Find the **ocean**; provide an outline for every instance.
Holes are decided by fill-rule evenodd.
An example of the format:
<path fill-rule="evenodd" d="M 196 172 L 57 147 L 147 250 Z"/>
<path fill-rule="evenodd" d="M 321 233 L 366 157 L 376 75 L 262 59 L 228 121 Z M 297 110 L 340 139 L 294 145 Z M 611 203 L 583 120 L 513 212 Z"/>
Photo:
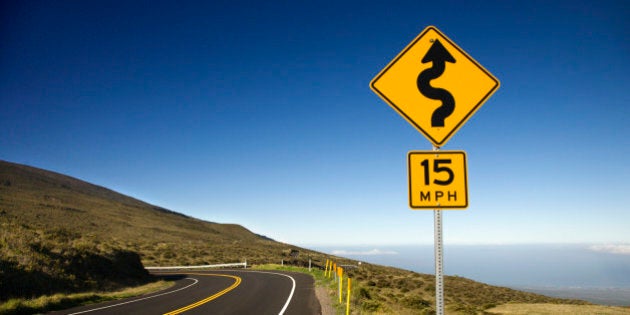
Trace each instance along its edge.
<path fill-rule="evenodd" d="M 630 246 L 626 245 L 608 246 L 551 244 L 539 245 L 450 245 L 446 244 L 444 248 L 444 271 L 446 275 L 457 275 L 488 284 L 502 286 L 559 297 L 584 299 L 595 303 L 609 305 L 630 305 Z M 405 269 L 421 273 L 434 274 L 434 262 L 433 245 L 406 245 L 404 246 L 315 246 L 315 250 L 360 261 Z"/>

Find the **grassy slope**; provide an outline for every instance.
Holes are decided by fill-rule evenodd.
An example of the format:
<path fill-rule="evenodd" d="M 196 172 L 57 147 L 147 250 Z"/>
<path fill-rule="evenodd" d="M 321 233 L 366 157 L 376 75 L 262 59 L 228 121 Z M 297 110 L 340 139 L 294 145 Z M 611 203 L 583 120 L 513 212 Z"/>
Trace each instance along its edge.
<path fill-rule="evenodd" d="M 146 276 L 140 265 L 188 265 L 248 261 L 251 265 L 285 260 L 305 264 L 309 255 L 316 264 L 322 265 L 327 257 L 323 254 L 280 243 L 255 234 L 239 225 L 206 222 L 151 205 L 104 188 L 59 174 L 26 166 L 0 161 L 0 280 L 0 301 L 13 296 L 26 297 L 63 291 L 76 292 L 110 287 L 114 289 L 131 284 L 146 282 Z M 414 273 L 365 263 L 360 270 L 349 272 L 356 281 L 354 293 L 356 306 L 365 312 L 406 313 L 431 312 L 434 301 L 433 276 Z M 446 277 L 446 301 L 448 309 L 460 313 L 474 313 L 507 302 L 532 303 L 583 303 L 552 298 L 483 284 L 459 277 Z M 290 257 L 291 248 L 301 250 L 298 260 Z M 339 263 L 352 265 L 353 261 L 336 258 Z"/>
<path fill-rule="evenodd" d="M 59 294 L 47 295 L 32 299 L 22 299 L 16 298 L 0 304 L 0 314 L 4 315 L 33 314 L 41 314 L 56 310 L 66 309 L 77 306 L 103 302 L 128 298 L 151 293 L 167 289 L 175 283 L 167 281 L 161 280 L 140 286 L 135 286 L 115 291 L 99 292 L 88 292 L 65 294 L 57 293 Z"/>
<path fill-rule="evenodd" d="M 609 315 L 626 315 L 630 314 L 630 308 L 626 307 L 619 307 L 595 305 L 569 305 L 547 304 L 505 304 L 486 311 L 490 314 L 513 315 L 573 315 L 577 314 L 584 315 L 600 315 L 604 314 Z"/>
<path fill-rule="evenodd" d="M 253 233 L 241 226 L 233 224 L 220 224 L 202 221 L 121 195 L 113 191 L 58 174 L 28 167 L 0 162 L 0 212 L 3 217 L 24 229 L 34 230 L 41 234 L 53 234 L 74 240 L 79 239 L 88 244 L 98 244 L 102 247 L 114 247 L 139 253 L 144 265 L 199 264 L 247 260 L 255 263 L 260 259 L 266 259 L 270 251 L 279 254 L 288 247 Z"/>
<path fill-rule="evenodd" d="M 29 167 L 0 161 L 0 278 L 0 300 L 13 296 L 25 296 L 64 291 L 73 292 L 110 286 L 114 288 L 145 280 L 141 265 L 182 265 L 248 261 L 250 263 L 266 262 L 271 256 L 281 257 L 291 250 L 290 246 L 278 243 L 253 233 L 239 225 L 210 223 L 172 212 L 88 183 L 59 174 Z"/>
<path fill-rule="evenodd" d="M 403 314 L 430 314 L 434 312 L 435 290 L 435 275 L 420 274 L 393 268 L 367 264 L 363 264 L 360 269 L 347 271 L 349 276 L 353 278 L 357 286 L 354 299 L 362 310 L 380 313 Z M 553 298 L 503 287 L 492 286 L 461 277 L 453 276 L 445 276 L 445 301 L 447 313 L 470 314 L 477 314 L 495 306 L 506 303 L 539 303 L 584 305 L 589 303 L 582 301 Z"/>

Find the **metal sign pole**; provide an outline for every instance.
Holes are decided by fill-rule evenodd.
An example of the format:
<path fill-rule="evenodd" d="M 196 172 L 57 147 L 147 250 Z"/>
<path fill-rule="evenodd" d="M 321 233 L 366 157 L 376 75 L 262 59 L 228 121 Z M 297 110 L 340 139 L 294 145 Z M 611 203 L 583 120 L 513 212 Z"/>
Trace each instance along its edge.
<path fill-rule="evenodd" d="M 434 210 L 434 214 L 435 234 L 434 239 L 435 245 L 435 262 L 436 284 L 436 315 L 444 315 L 444 306 L 443 273 L 443 259 L 442 224 L 442 215 L 441 210 Z"/>
<path fill-rule="evenodd" d="M 443 276 L 443 249 L 442 226 L 442 214 L 441 210 L 437 209 L 434 212 L 434 253 L 435 257 L 436 297 L 436 315 L 444 315 L 444 299 Z M 432 151 L 439 151 L 439 147 L 434 146 Z"/>

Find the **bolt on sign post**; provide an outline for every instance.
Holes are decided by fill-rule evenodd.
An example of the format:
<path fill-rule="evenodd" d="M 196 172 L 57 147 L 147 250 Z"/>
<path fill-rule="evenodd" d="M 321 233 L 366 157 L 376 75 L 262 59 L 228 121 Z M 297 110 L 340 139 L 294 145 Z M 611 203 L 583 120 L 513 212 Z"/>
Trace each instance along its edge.
<path fill-rule="evenodd" d="M 435 27 L 429 25 L 384 68 L 373 79 L 370 84 L 371 89 L 433 144 L 433 151 L 409 151 L 408 158 L 409 205 L 413 209 L 433 209 L 435 230 L 436 300 L 436 314 L 442 315 L 444 311 L 443 288 L 442 209 L 463 209 L 468 207 L 468 196 L 466 155 L 464 151 L 438 151 L 492 95 L 499 88 L 500 82 L 476 61 Z"/>

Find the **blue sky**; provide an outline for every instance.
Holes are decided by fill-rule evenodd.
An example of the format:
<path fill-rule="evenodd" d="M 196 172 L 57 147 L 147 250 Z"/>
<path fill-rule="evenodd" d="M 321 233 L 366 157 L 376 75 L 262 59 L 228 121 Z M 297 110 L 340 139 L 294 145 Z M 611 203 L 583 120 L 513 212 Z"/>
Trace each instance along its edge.
<path fill-rule="evenodd" d="M 442 149 L 468 152 L 469 209 L 444 213 L 446 244 L 579 243 L 630 244 L 630 197 L 629 137 L 630 7 L 626 1 L 443 1 L 432 3 L 413 1 L 358 1 L 354 2 L 250 1 L 85 1 L 41 2 L 7 1 L 0 3 L 0 159 L 64 173 L 197 218 L 216 222 L 241 224 L 255 232 L 292 244 L 430 244 L 433 240 L 433 212 L 408 209 L 406 155 L 409 150 L 431 150 L 431 144 L 368 88 L 370 80 L 429 24 L 437 27 L 501 81 L 501 87 Z"/>

